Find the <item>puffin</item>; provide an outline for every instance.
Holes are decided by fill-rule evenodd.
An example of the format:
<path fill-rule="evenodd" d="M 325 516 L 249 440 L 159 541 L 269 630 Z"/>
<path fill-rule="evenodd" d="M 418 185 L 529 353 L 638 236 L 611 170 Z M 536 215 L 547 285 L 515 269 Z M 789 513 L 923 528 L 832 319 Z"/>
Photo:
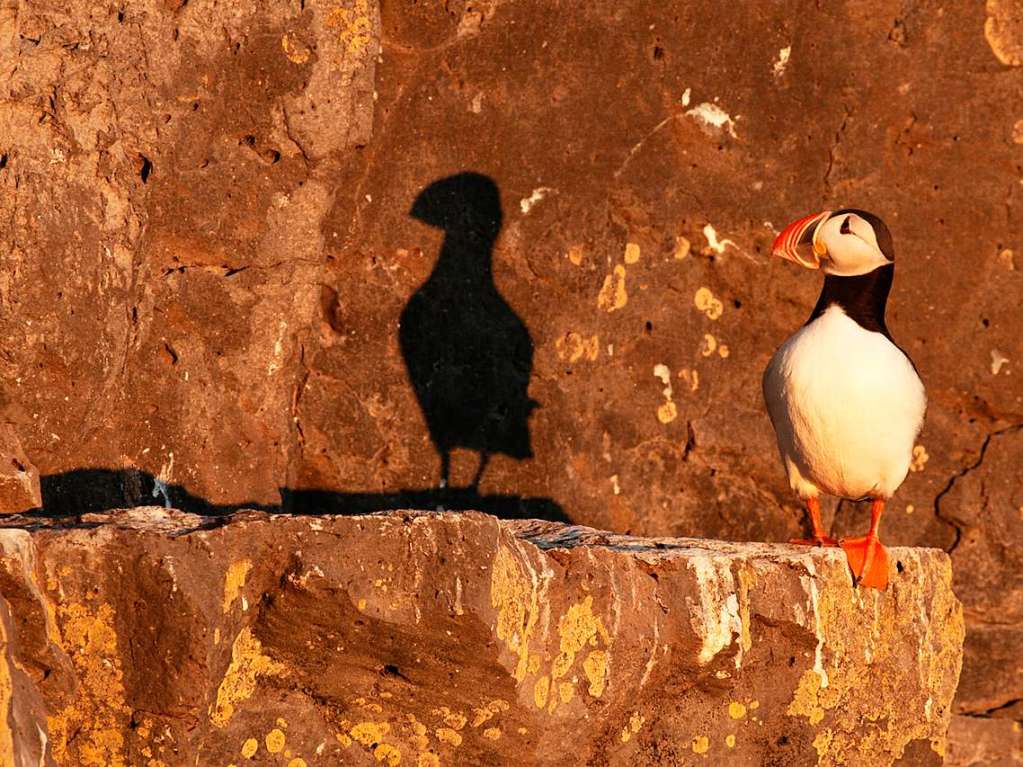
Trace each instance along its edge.
<path fill-rule="evenodd" d="M 772 254 L 825 275 L 820 295 L 806 323 L 778 348 L 763 374 L 762 391 L 790 486 L 805 504 L 812 525 L 813 537 L 790 541 L 800 545 L 839 546 L 845 551 L 855 585 L 883 590 L 888 584 L 888 554 L 878 538 L 880 522 L 886 504 L 907 476 L 915 442 L 926 415 L 925 388 L 910 357 L 893 339 L 886 324 L 885 311 L 894 276 L 894 252 L 891 234 L 880 216 L 855 208 L 822 211 L 799 219 L 784 228 L 773 242 Z M 867 535 L 836 540 L 828 536 L 821 521 L 820 497 L 822 493 L 854 501 L 871 500 L 871 521 Z"/>

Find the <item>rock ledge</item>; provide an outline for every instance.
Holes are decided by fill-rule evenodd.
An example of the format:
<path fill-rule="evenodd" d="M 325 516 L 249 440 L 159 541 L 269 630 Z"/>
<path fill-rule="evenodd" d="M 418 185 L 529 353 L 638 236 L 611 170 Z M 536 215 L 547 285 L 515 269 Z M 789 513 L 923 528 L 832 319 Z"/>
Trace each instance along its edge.
<path fill-rule="evenodd" d="M 481 514 L 392 513 L 360 517 L 291 517 L 249 512 L 214 520 L 162 509 L 136 509 L 62 523 L 15 518 L 2 529 L 0 707 L 8 713 L 0 733 L 0 764 L 81 766 L 276 765 L 662 765 L 940 764 L 961 660 L 963 613 L 951 590 L 949 558 L 937 550 L 892 549 L 892 583 L 885 593 L 854 591 L 840 551 L 685 539 L 639 539 L 550 523 L 503 522 Z"/>

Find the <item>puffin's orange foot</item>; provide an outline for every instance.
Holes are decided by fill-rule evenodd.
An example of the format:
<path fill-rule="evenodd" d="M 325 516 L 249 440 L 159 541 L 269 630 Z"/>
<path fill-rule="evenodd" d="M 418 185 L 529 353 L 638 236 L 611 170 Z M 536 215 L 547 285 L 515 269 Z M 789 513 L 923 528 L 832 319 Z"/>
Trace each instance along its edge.
<path fill-rule="evenodd" d="M 835 547 L 839 546 L 839 542 L 835 539 L 828 536 L 813 536 L 815 537 L 801 539 L 795 538 L 789 540 L 789 544 L 826 547 Z"/>
<path fill-rule="evenodd" d="M 843 539 L 839 542 L 846 554 L 848 563 L 853 574 L 855 584 L 867 588 L 885 589 L 888 582 L 888 558 L 887 551 L 874 534 L 860 537 Z"/>

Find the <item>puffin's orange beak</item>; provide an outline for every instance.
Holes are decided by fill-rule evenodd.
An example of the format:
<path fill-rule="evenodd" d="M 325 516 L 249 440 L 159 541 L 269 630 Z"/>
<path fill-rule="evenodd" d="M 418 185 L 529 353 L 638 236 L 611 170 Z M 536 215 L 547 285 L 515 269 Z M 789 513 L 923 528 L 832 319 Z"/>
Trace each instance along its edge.
<path fill-rule="evenodd" d="M 775 239 L 772 246 L 772 254 L 784 258 L 807 268 L 816 269 L 820 267 L 821 257 L 826 254 L 826 249 L 816 238 L 816 233 L 820 225 L 830 217 L 832 211 L 824 211 L 800 219 L 788 225 Z"/>

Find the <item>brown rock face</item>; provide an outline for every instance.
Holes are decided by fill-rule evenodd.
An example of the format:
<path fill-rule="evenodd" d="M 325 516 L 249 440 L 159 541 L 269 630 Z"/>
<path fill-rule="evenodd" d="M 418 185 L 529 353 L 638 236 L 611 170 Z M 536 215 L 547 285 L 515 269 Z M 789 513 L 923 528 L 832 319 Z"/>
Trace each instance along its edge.
<path fill-rule="evenodd" d="M 919 368 L 929 393 L 928 419 L 910 476 L 885 515 L 884 536 L 892 544 L 941 547 L 952 554 L 969 624 L 960 714 L 1021 719 L 1023 587 L 1017 576 L 1021 494 L 1023 231 L 1022 2 L 747 4 L 598 1 L 581 4 L 460 2 L 134 0 L 130 3 L 0 1 L 0 421 L 13 424 L 48 511 L 65 515 L 154 503 L 210 514 L 244 507 L 343 512 L 403 508 L 481 509 L 501 516 L 561 519 L 625 533 L 778 541 L 800 533 L 801 513 L 787 487 L 760 398 L 759 377 L 772 351 L 810 314 L 819 278 L 766 255 L 775 232 L 796 215 L 851 204 L 881 214 L 893 232 L 898 266 L 888 325 Z M 495 198 L 435 196 L 415 210 L 425 191 L 468 171 L 489 179 Z M 38 505 L 30 486 L 0 470 L 0 512 Z M 844 502 L 825 511 L 833 534 L 863 531 L 864 510 Z M 440 490 L 442 454 L 450 456 L 449 487 Z"/>
<path fill-rule="evenodd" d="M 947 556 L 936 550 L 892 549 L 892 585 L 886 593 L 854 591 L 841 552 L 774 545 L 621 536 L 553 523 L 503 522 L 481 514 L 395 513 L 362 517 L 293 517 L 246 513 L 217 520 L 152 507 L 83 520 L 84 524 L 0 528 L 0 614 L 4 647 L 0 660 L 0 763 L 89 767 L 128 765 L 495 765 L 840 765 L 940 764 L 960 665 L 963 622 Z"/>
<path fill-rule="evenodd" d="M 0 424 L 0 513 L 16 513 L 37 509 L 42 505 L 39 472 L 25 454 L 14 428 L 9 424 Z"/>

